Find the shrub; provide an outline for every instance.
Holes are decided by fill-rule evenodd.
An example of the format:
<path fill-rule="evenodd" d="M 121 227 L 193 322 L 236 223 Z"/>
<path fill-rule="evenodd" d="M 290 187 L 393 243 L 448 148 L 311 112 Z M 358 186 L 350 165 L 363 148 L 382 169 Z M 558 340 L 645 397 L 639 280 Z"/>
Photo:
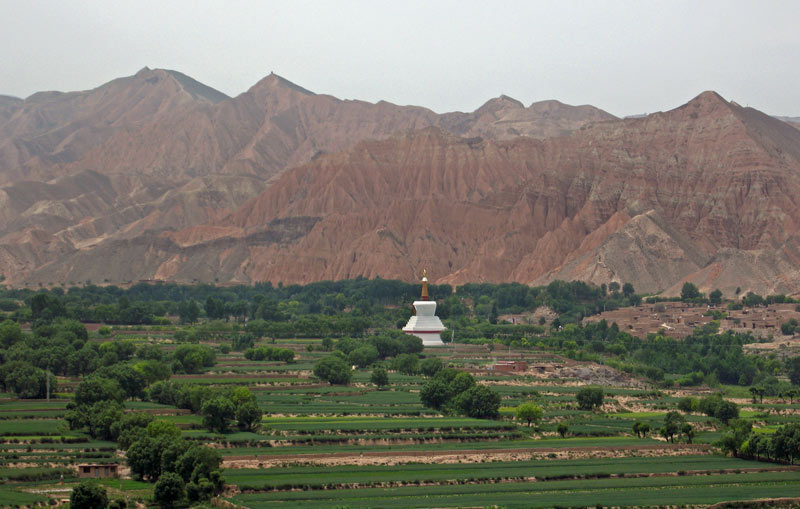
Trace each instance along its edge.
<path fill-rule="evenodd" d="M 374 384 L 379 387 L 384 387 L 389 385 L 389 381 L 388 374 L 386 370 L 382 368 L 375 368 L 372 372 L 370 378 L 370 382 Z"/>
<path fill-rule="evenodd" d="M 84 481 L 74 488 L 70 496 L 70 507 L 74 509 L 105 509 L 108 504 L 108 496 L 104 488 L 90 481 Z"/>

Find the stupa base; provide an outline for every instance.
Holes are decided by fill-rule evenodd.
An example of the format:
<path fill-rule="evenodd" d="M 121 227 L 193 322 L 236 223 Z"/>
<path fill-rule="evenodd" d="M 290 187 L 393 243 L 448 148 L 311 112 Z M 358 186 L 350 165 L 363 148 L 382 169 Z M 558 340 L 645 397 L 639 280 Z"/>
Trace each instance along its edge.
<path fill-rule="evenodd" d="M 414 331 L 404 330 L 405 333 L 417 336 L 421 339 L 424 347 L 443 347 L 447 345 L 440 338 L 441 331 L 421 332 Z"/>

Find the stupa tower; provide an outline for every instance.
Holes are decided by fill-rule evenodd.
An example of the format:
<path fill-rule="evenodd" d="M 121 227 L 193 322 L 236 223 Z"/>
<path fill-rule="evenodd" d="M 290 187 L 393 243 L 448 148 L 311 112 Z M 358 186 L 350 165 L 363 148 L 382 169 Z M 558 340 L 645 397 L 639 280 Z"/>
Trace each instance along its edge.
<path fill-rule="evenodd" d="M 428 281 L 426 272 L 424 269 L 422 280 L 422 292 L 420 300 L 414 301 L 413 305 L 414 309 L 414 314 L 403 329 L 403 332 L 414 335 L 421 338 L 425 347 L 445 346 L 441 339 L 440 334 L 445 328 L 440 319 L 435 314 L 436 308 L 436 304 L 435 300 L 429 300 L 428 289 Z"/>

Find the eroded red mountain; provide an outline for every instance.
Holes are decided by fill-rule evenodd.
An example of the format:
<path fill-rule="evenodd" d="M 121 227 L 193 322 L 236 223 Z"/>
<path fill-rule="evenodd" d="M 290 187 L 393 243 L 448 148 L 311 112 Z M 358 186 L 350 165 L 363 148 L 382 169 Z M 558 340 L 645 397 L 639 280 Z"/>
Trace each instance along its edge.
<path fill-rule="evenodd" d="M 736 287 L 763 293 L 795 293 L 800 287 L 798 228 L 800 221 L 800 131 L 763 113 L 731 103 L 708 91 L 678 109 L 641 118 L 590 123 L 566 134 L 542 139 L 523 137 L 496 140 L 459 136 L 436 127 L 406 131 L 382 140 L 363 141 L 348 150 L 319 156 L 280 175 L 269 188 L 223 219 L 173 232 L 152 232 L 129 239 L 113 240 L 83 249 L 32 272 L 28 280 L 98 279 L 98 260 L 113 260 L 113 272 L 124 279 L 146 278 L 240 281 L 305 282 L 361 276 L 412 279 L 425 266 L 438 282 L 515 281 L 538 284 L 557 279 L 580 279 L 597 283 L 632 282 L 638 290 L 676 292 L 684 281 L 693 281 L 703 289 L 720 288 L 731 296 Z"/>
<path fill-rule="evenodd" d="M 287 168 L 308 162 L 325 154 L 344 150 L 364 139 L 382 139 L 397 132 L 437 125 L 461 134 L 506 137 L 516 132 L 499 126 L 511 118 L 515 130 L 534 137 L 578 128 L 592 121 L 614 118 L 596 108 L 560 106 L 558 112 L 504 106 L 506 98 L 495 99 L 474 113 L 437 114 L 421 107 L 344 100 L 312 93 L 272 73 L 238 97 L 231 98 L 176 71 L 144 69 L 133 76 L 117 79 L 91 91 L 66 93 L 42 92 L 23 100 L 0 95 L 0 218 L 0 269 L 10 282 L 32 281 L 50 284 L 84 281 L 79 272 L 62 266 L 70 256 L 96 258 L 105 246 L 128 242 L 137 245 L 164 232 L 216 222 L 265 189 Z M 122 281 L 152 276 L 152 266 L 133 271 L 123 259 L 119 269 L 92 278 L 96 280 Z M 53 274 L 43 281 L 34 274 Z"/>

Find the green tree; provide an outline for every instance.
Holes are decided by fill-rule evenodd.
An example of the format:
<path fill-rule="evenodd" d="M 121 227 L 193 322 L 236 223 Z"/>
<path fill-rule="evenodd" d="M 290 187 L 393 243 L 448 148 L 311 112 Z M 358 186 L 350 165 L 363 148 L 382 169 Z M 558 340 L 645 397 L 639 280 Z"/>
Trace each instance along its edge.
<path fill-rule="evenodd" d="M 538 423 L 543 417 L 544 413 L 541 407 L 530 402 L 526 402 L 518 406 L 516 410 L 516 419 L 523 421 L 527 421 L 529 427 L 531 427 L 532 423 Z"/>
<path fill-rule="evenodd" d="M 380 388 L 385 387 L 389 385 L 389 379 L 387 371 L 384 369 L 379 367 L 373 368 L 370 378 L 370 382 Z"/>
<path fill-rule="evenodd" d="M 741 450 L 743 445 L 750 435 L 752 430 L 752 424 L 748 421 L 736 419 L 730 422 L 728 428 L 723 434 L 718 444 L 725 452 L 730 452 L 733 456 L 737 456 Z"/>
<path fill-rule="evenodd" d="M 674 442 L 674 436 L 681 432 L 682 427 L 685 423 L 685 419 L 683 415 L 676 411 L 671 411 L 666 414 L 664 421 L 664 425 L 659 432 L 670 442 Z"/>
<path fill-rule="evenodd" d="M 682 301 L 686 301 L 699 298 L 701 296 L 698 288 L 693 283 L 685 282 L 682 287 L 680 297 Z"/>
<path fill-rule="evenodd" d="M 74 400 L 77 405 L 91 405 L 99 401 L 106 401 L 110 400 L 120 403 L 124 400 L 125 394 L 116 380 L 94 376 L 90 376 L 79 383 L 75 390 L 74 396 Z"/>
<path fill-rule="evenodd" d="M 590 411 L 602 406 L 604 398 L 604 394 L 602 388 L 590 388 L 583 388 L 575 395 L 580 409 Z"/>
<path fill-rule="evenodd" d="M 144 396 L 144 390 L 147 385 L 147 380 L 143 372 L 136 369 L 132 366 L 128 364 L 115 364 L 115 365 L 103 367 L 97 370 L 94 375 L 99 377 L 116 380 L 123 391 L 126 398 L 140 398 Z"/>
<path fill-rule="evenodd" d="M 179 372 L 183 372 L 191 374 L 201 372 L 204 367 L 210 367 L 214 365 L 216 361 L 216 355 L 213 349 L 199 345 L 184 344 L 177 347 L 173 354 L 173 370 Z"/>
<path fill-rule="evenodd" d="M 719 395 L 713 395 L 702 398 L 698 405 L 698 410 L 705 414 L 718 419 L 726 424 L 731 420 L 737 418 L 739 414 L 738 406 L 733 402 L 725 400 Z"/>
<path fill-rule="evenodd" d="M 23 399 L 38 398 L 45 398 L 47 389 L 47 378 L 50 377 L 50 393 L 57 389 L 56 378 L 42 369 L 33 366 L 25 362 L 18 362 L 16 363 L 9 363 L 11 368 L 5 375 L 4 380 L 4 386 L 19 397 Z"/>
<path fill-rule="evenodd" d="M 775 458 L 785 460 L 792 464 L 797 457 L 800 457 L 800 426 L 795 423 L 779 427 L 772 437 L 771 443 Z"/>
<path fill-rule="evenodd" d="M 107 507 L 109 508 L 107 509 L 128 509 L 128 504 L 125 498 L 119 498 L 111 501 Z"/>
<path fill-rule="evenodd" d="M 754 403 L 763 403 L 763 397 L 767 391 L 764 387 L 757 386 L 753 386 L 748 389 L 751 394 L 753 404 Z"/>
<path fill-rule="evenodd" d="M 51 321 L 58 317 L 62 317 L 67 315 L 66 309 L 62 301 L 57 296 L 47 293 L 39 293 L 31 298 L 30 304 L 33 320 L 38 320 Z"/>
<path fill-rule="evenodd" d="M 202 406 L 201 412 L 203 416 L 203 425 L 210 430 L 222 433 L 227 432 L 229 425 L 229 421 L 235 418 L 235 408 L 230 399 L 222 396 L 218 396 L 205 402 Z"/>
<path fill-rule="evenodd" d="M 793 335 L 798 327 L 798 320 L 792 317 L 791 319 L 781 324 L 781 330 L 782 334 L 787 335 Z"/>
<path fill-rule="evenodd" d="M 212 320 L 222 319 L 226 319 L 228 316 L 225 309 L 225 303 L 220 299 L 213 297 L 207 297 L 205 305 L 205 309 L 207 317 Z"/>
<path fill-rule="evenodd" d="M 184 454 L 179 457 L 175 464 L 175 470 L 183 479 L 186 483 L 187 498 L 193 502 L 210 499 L 213 495 L 221 492 L 225 484 L 219 470 L 219 466 L 222 460 L 221 455 L 215 450 L 208 447 L 192 446 Z"/>
<path fill-rule="evenodd" d="M 120 403 L 112 400 L 95 402 L 88 410 L 78 410 L 85 412 L 88 422 L 89 434 L 94 438 L 105 440 L 115 440 L 114 424 L 121 420 L 124 414 L 124 409 Z"/>
<path fill-rule="evenodd" d="M 259 406 L 254 401 L 246 401 L 236 407 L 235 414 L 238 426 L 243 430 L 252 432 L 257 430 L 262 418 L 262 412 Z"/>
<path fill-rule="evenodd" d="M 420 370 L 422 374 L 428 377 L 434 376 L 438 371 L 444 367 L 442 360 L 438 357 L 431 357 L 422 361 L 420 365 Z"/>
<path fill-rule="evenodd" d="M 421 353 L 424 349 L 421 338 L 413 335 L 407 334 L 403 334 L 397 333 L 397 338 L 400 343 L 401 347 L 401 353 L 413 354 L 417 354 Z"/>
<path fill-rule="evenodd" d="M 420 399 L 424 406 L 440 410 L 449 402 L 453 395 L 450 385 L 445 380 L 434 378 L 425 383 L 420 391 Z"/>
<path fill-rule="evenodd" d="M 404 348 L 403 345 L 398 338 L 385 335 L 377 335 L 369 338 L 369 340 L 377 349 L 379 353 L 379 357 L 382 359 L 386 359 L 388 357 L 393 357 L 403 352 Z"/>
<path fill-rule="evenodd" d="M 475 386 L 476 384 L 474 377 L 470 373 L 464 372 L 456 371 L 454 376 L 450 379 L 450 385 L 453 393 L 456 394 L 461 393 Z"/>
<path fill-rule="evenodd" d="M 19 324 L 11 320 L 7 319 L 0 324 L 0 344 L 2 347 L 7 349 L 19 342 L 24 338 Z"/>
<path fill-rule="evenodd" d="M 681 398 L 678 402 L 678 409 L 685 413 L 690 413 L 697 410 L 698 406 L 698 399 L 688 396 Z"/>
<path fill-rule="evenodd" d="M 162 508 L 171 508 L 184 498 L 185 486 L 183 479 L 177 473 L 171 472 L 165 472 L 155 484 L 153 497 L 155 502 Z"/>
<path fill-rule="evenodd" d="M 713 305 L 720 305 L 722 301 L 723 293 L 718 289 L 713 290 L 709 295 L 709 302 Z"/>
<path fill-rule="evenodd" d="M 161 476 L 162 470 L 162 453 L 173 441 L 165 436 L 155 438 L 145 435 L 132 443 L 126 452 L 126 459 L 132 473 L 145 480 L 155 481 Z"/>
<path fill-rule="evenodd" d="M 142 412 L 133 412 L 124 415 L 118 420 L 111 425 L 110 432 L 112 439 L 118 441 L 118 449 L 127 450 L 131 444 L 145 435 L 145 429 L 154 419 L 153 415 Z"/>
<path fill-rule="evenodd" d="M 635 293 L 635 289 L 631 283 L 624 283 L 622 287 L 622 292 L 624 296 L 624 297 L 628 298 L 632 297 Z"/>
<path fill-rule="evenodd" d="M 72 490 L 70 497 L 70 508 L 75 509 L 105 509 L 109 503 L 107 494 L 105 488 L 91 481 L 83 481 Z"/>
<path fill-rule="evenodd" d="M 766 303 L 763 297 L 753 292 L 748 292 L 742 300 L 742 304 L 747 307 L 751 307 L 762 306 L 766 304 Z"/>
<path fill-rule="evenodd" d="M 143 360 L 135 363 L 132 367 L 135 370 L 140 373 L 144 380 L 145 385 L 149 385 L 160 380 L 168 380 L 172 374 L 172 370 L 168 364 L 155 360 Z"/>
<path fill-rule="evenodd" d="M 372 345 L 365 345 L 357 348 L 350 352 L 347 359 L 349 363 L 361 368 L 367 367 L 376 361 L 378 357 L 378 350 Z"/>
<path fill-rule="evenodd" d="M 200 309 L 197 303 L 193 300 L 186 301 L 182 301 L 179 305 L 178 309 L 179 319 L 182 324 L 191 324 L 197 322 L 200 314 Z"/>
<path fill-rule="evenodd" d="M 790 380 L 793 385 L 800 385 L 800 357 L 786 358 L 786 368 L 787 374 Z"/>
<path fill-rule="evenodd" d="M 633 431 L 639 438 L 643 438 L 647 436 L 651 429 L 649 423 L 641 421 L 636 421 L 633 425 Z"/>
<path fill-rule="evenodd" d="M 257 401 L 255 395 L 251 392 L 249 388 L 245 387 L 238 387 L 232 390 L 230 394 L 230 399 L 234 405 L 234 406 L 238 407 L 245 403 L 256 403 Z"/>
<path fill-rule="evenodd" d="M 343 360 L 335 356 L 328 356 L 318 361 L 314 367 L 313 372 L 316 377 L 333 385 L 348 385 L 352 377 L 352 372 L 350 366 Z"/>
<path fill-rule="evenodd" d="M 157 438 L 165 437 L 173 441 L 179 440 L 181 434 L 180 430 L 174 423 L 161 419 L 155 419 L 145 424 L 145 431 L 148 437 Z"/>
<path fill-rule="evenodd" d="M 494 391 L 487 386 L 479 385 L 471 388 L 459 394 L 455 399 L 455 406 L 464 414 L 472 418 L 493 419 L 498 417 L 500 404 L 500 396 Z"/>
<path fill-rule="evenodd" d="M 561 437 L 561 438 L 565 438 L 565 437 L 568 432 L 568 425 L 567 423 L 563 421 L 559 423 L 557 427 L 557 431 Z"/>
<path fill-rule="evenodd" d="M 408 375 L 414 375 L 418 373 L 419 369 L 419 359 L 416 354 L 412 354 L 404 353 L 405 354 L 400 354 L 395 357 L 392 362 L 392 368 L 400 373 Z"/>
<path fill-rule="evenodd" d="M 695 429 L 688 423 L 684 423 L 681 427 L 681 433 L 686 437 L 687 443 L 692 444 L 693 438 L 697 435 Z"/>

